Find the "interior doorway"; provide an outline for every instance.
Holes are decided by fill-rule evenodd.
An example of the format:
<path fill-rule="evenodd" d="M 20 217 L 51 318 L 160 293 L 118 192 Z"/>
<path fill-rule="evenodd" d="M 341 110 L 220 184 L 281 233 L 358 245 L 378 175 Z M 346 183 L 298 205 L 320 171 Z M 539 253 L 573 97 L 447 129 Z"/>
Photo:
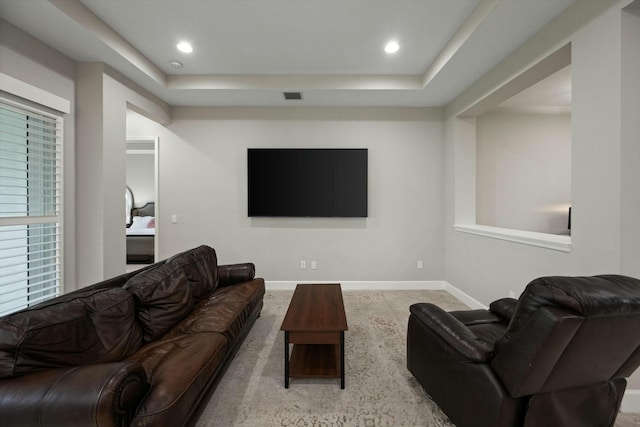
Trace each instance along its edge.
<path fill-rule="evenodd" d="M 160 228 L 156 219 L 159 214 L 160 205 L 158 198 L 158 137 L 127 137 L 126 144 L 126 167 L 125 210 L 127 271 L 131 271 L 142 265 L 150 264 L 157 260 L 160 235 Z"/>

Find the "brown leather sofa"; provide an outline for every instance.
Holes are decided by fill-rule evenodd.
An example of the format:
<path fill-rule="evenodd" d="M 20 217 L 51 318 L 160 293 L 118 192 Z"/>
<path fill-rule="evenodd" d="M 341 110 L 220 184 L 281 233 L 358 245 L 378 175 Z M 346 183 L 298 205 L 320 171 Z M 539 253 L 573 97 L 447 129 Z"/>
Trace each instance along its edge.
<path fill-rule="evenodd" d="M 255 278 L 253 263 L 218 266 L 215 250 L 206 246 L 201 246 L 155 264 L 139 272 L 123 275 L 58 297 L 0 319 L 0 426 L 179 426 L 194 423 L 201 409 L 261 311 L 265 289 L 263 279 Z"/>
<path fill-rule="evenodd" d="M 640 281 L 631 277 L 608 275 L 591 277 L 549 277 L 536 279 L 529 284 L 518 300 L 508 298 L 492 302 L 490 309 L 446 312 L 433 304 L 420 303 L 410 306 L 407 342 L 407 365 L 409 370 L 435 402 L 458 427 L 495 427 L 510 426 L 580 427 L 613 426 L 626 388 L 626 378 L 634 372 L 640 363 Z"/>

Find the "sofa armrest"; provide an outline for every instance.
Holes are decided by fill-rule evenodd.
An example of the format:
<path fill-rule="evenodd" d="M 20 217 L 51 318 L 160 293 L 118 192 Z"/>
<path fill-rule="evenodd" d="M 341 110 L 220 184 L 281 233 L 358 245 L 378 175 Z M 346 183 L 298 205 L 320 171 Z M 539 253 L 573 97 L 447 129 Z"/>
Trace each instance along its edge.
<path fill-rule="evenodd" d="M 4 427 L 16 426 L 25 427 L 66 426 L 64 427 L 129 425 L 137 407 L 147 391 L 148 385 L 146 374 L 140 364 L 129 362 L 109 363 L 39 371 L 16 377 L 0 379 L 0 418 Z"/>
<path fill-rule="evenodd" d="M 492 302 L 490 305 L 490 311 L 497 314 L 501 317 L 508 323 L 509 323 L 515 311 L 516 307 L 518 303 L 518 300 L 513 298 L 503 298 Z"/>
<path fill-rule="evenodd" d="M 242 263 L 238 264 L 222 265 L 217 267 L 219 280 L 218 285 L 220 287 L 224 287 L 248 281 L 253 280 L 255 276 L 255 267 L 253 263 Z"/>
<path fill-rule="evenodd" d="M 491 346 L 481 340 L 468 328 L 464 324 L 436 305 L 428 303 L 420 303 L 411 305 L 410 310 L 411 314 L 423 324 L 427 328 L 444 341 L 455 351 L 460 355 L 472 362 L 480 363 L 489 360 L 493 354 Z"/>

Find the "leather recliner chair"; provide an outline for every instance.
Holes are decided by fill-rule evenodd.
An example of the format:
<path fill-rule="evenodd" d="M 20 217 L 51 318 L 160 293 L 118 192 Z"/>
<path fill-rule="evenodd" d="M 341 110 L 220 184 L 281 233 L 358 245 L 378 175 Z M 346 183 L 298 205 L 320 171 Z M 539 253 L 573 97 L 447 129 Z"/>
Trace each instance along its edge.
<path fill-rule="evenodd" d="M 433 304 L 421 303 L 411 305 L 407 339 L 407 367 L 425 390 L 457 427 L 516 427 L 613 426 L 626 388 L 626 380 L 640 364 L 640 280 L 618 275 L 589 277 L 543 277 L 530 282 L 519 299 L 505 298 L 492 302 L 489 310 L 445 311 Z"/>

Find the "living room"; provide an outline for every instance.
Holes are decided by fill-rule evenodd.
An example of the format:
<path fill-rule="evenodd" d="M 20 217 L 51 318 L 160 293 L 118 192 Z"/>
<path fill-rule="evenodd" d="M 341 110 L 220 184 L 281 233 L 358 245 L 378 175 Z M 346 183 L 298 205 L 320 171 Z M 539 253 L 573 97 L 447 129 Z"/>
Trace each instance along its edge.
<path fill-rule="evenodd" d="M 125 272 L 125 243 L 121 224 L 125 167 L 124 141 L 129 137 L 158 137 L 158 260 L 203 243 L 212 245 L 224 263 L 251 261 L 272 290 L 299 282 L 338 281 L 359 288 L 391 287 L 445 289 L 472 307 L 485 307 L 493 300 L 513 294 L 519 295 L 530 281 L 539 276 L 613 273 L 640 277 L 640 226 L 635 219 L 640 215 L 638 152 L 637 94 L 640 56 L 633 47 L 639 33 L 638 2 L 621 1 L 603 6 L 577 1 L 572 12 L 563 14 L 463 90 L 451 102 L 440 106 L 287 106 L 278 107 L 173 105 L 139 86 L 109 65 L 97 62 L 78 63 L 22 30 L 3 15 L 0 24 L 2 91 L 18 96 L 36 92 L 69 101 L 64 120 L 64 287 L 65 293 Z M 495 229 L 487 236 L 476 222 L 476 195 L 475 116 L 496 96 L 522 73 L 569 44 L 572 74 L 571 235 L 562 240 L 562 251 L 545 246 L 553 237 L 536 242 L 513 233 Z M 318 147 L 369 148 L 369 210 L 367 219 L 249 218 L 246 213 L 246 152 L 249 147 Z M 622 410 L 640 413 L 640 374 L 630 377 Z"/>

